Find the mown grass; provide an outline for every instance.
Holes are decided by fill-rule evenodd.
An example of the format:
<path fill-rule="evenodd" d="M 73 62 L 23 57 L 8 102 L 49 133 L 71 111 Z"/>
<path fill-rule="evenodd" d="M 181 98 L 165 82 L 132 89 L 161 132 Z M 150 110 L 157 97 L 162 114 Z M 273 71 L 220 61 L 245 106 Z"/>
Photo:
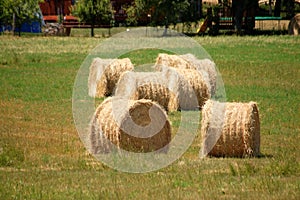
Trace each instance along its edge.
<path fill-rule="evenodd" d="M 29 37 L 21 38 L 6 36 L 0 36 L 0 181 L 0 199 L 255 199 L 300 199 L 300 155 L 299 151 L 300 125 L 300 63 L 299 50 L 300 38 L 287 36 L 229 37 L 198 37 L 194 38 L 207 50 L 216 63 L 222 75 L 228 101 L 255 101 L 259 103 L 261 122 L 261 157 L 244 159 L 232 158 L 209 158 L 199 161 L 198 152 L 200 147 L 199 136 L 183 156 L 171 165 L 158 171 L 144 174 L 133 174 L 118 172 L 103 165 L 87 154 L 84 147 L 77 134 L 72 117 L 72 89 L 77 71 L 88 52 L 104 39 L 77 37 Z M 152 57 L 146 57 L 142 51 L 136 59 L 136 64 Z M 178 124 L 178 112 L 170 115 L 174 125 Z"/>

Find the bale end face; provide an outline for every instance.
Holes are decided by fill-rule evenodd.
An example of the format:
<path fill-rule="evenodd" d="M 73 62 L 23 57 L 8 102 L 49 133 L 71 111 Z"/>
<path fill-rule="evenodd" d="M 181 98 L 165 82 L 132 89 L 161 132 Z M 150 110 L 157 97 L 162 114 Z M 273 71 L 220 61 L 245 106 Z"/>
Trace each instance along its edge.
<path fill-rule="evenodd" d="M 105 76 L 107 81 L 106 86 L 106 96 L 110 96 L 114 93 L 116 85 L 120 78 L 122 74 L 128 71 L 132 71 L 134 68 L 134 67 L 129 58 L 125 58 L 121 59 L 117 59 L 105 68 Z"/>
<path fill-rule="evenodd" d="M 90 69 L 88 81 L 89 95 L 92 97 L 98 97 L 98 98 L 110 96 L 113 94 L 116 84 L 123 73 L 127 71 L 132 71 L 134 67 L 130 60 L 131 59 L 126 58 L 122 59 L 107 59 L 95 58 L 92 63 L 90 67 Z"/>
<path fill-rule="evenodd" d="M 171 126 L 166 114 L 160 106 L 149 100 L 122 100 L 114 98 L 111 98 L 103 102 L 104 105 L 100 105 L 97 109 L 92 120 L 90 135 L 91 150 L 93 154 L 112 152 L 113 146 L 117 149 L 135 152 L 150 152 L 164 149 L 161 151 L 167 151 L 166 147 L 171 140 Z"/>

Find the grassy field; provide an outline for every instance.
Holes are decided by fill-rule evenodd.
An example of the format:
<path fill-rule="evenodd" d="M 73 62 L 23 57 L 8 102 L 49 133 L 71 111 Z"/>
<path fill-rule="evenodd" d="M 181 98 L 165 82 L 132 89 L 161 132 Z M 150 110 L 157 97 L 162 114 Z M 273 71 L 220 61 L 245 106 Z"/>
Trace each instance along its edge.
<path fill-rule="evenodd" d="M 72 117 L 72 89 L 77 71 L 88 53 L 92 49 L 104 39 L 98 38 L 74 37 L 22 37 L 0 36 L 0 199 L 256 199 L 300 199 L 300 153 L 299 149 L 300 133 L 300 66 L 299 37 L 282 36 L 232 37 L 227 36 L 213 37 L 198 37 L 194 38 L 209 52 L 220 70 L 225 86 L 228 101 L 257 101 L 260 109 L 261 125 L 261 157 L 244 159 L 234 158 L 207 158 L 199 161 L 198 154 L 200 147 L 199 136 L 182 157 L 171 165 L 158 171 L 144 174 L 133 174 L 118 172 L 96 161 L 85 149 L 77 134 Z M 171 117 L 174 121 L 178 118 L 175 112 Z M 144 61 L 136 58 L 135 64 Z"/>

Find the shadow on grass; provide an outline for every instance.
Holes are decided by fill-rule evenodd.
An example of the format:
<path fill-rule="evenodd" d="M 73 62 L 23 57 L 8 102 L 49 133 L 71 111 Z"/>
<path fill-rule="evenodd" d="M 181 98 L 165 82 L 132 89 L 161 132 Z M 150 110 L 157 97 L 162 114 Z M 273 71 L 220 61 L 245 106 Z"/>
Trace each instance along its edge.
<path fill-rule="evenodd" d="M 273 158 L 274 156 L 270 154 L 260 154 L 260 155 L 256 157 L 258 158 Z"/>
<path fill-rule="evenodd" d="M 243 159 L 247 158 L 245 159 L 250 158 L 248 159 L 255 158 L 261 159 L 266 158 L 273 158 L 274 156 L 270 154 L 263 154 L 261 153 L 260 155 L 256 156 L 232 156 L 234 157 L 226 156 L 213 156 L 209 155 L 206 157 L 211 158 L 218 158 L 216 159 L 221 158 L 232 158 Z"/>

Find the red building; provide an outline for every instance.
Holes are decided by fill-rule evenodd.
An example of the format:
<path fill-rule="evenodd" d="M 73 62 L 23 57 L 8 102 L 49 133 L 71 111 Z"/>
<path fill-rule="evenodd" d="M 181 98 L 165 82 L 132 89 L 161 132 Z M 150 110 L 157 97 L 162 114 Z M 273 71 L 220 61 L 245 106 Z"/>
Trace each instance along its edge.
<path fill-rule="evenodd" d="M 75 20 L 77 19 L 73 17 L 69 17 L 71 14 L 71 6 L 74 5 L 75 1 L 76 0 L 45 0 L 44 2 L 39 4 L 41 10 L 44 18 L 45 23 L 46 22 L 55 22 L 59 21 L 58 18 L 58 16 L 68 16 L 67 18 L 70 20 Z"/>

